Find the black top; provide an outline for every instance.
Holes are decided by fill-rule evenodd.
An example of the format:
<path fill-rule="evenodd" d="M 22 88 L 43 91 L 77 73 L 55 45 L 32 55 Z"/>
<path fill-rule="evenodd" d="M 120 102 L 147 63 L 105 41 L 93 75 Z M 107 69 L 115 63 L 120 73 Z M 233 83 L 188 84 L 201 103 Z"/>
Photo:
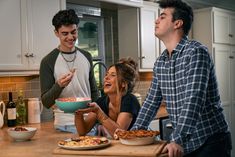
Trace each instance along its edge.
<path fill-rule="evenodd" d="M 136 97 L 132 94 L 129 93 L 127 94 L 122 97 L 121 104 L 120 113 L 122 112 L 126 112 L 131 113 L 133 118 L 131 123 L 128 129 L 129 131 L 130 129 L 133 125 L 136 120 L 136 118 L 140 109 L 140 105 Z M 109 100 L 108 96 L 105 95 L 105 96 L 100 97 L 96 102 L 104 112 L 105 114 L 109 116 Z"/>

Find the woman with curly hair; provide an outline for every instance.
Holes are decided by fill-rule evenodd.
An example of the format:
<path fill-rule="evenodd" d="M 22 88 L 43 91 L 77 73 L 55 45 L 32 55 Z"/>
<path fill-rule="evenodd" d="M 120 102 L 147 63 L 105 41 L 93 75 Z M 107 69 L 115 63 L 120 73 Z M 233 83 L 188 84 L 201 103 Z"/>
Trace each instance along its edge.
<path fill-rule="evenodd" d="M 105 95 L 101 97 L 95 102 L 89 104 L 89 108 L 85 109 L 79 109 L 75 114 L 75 124 L 79 135 L 84 135 L 88 133 L 94 126 L 98 126 L 97 129 L 97 135 L 104 136 L 113 136 L 116 129 L 129 130 L 134 123 L 138 114 L 140 107 L 140 105 L 137 99 L 132 93 L 136 80 L 138 76 L 137 69 L 137 63 L 133 59 L 129 58 L 124 58 L 119 60 L 116 64 L 111 65 L 108 69 L 106 74 L 104 78 L 104 87 L 103 85 Z M 88 113 L 88 115 L 84 117 L 83 115 Z"/>

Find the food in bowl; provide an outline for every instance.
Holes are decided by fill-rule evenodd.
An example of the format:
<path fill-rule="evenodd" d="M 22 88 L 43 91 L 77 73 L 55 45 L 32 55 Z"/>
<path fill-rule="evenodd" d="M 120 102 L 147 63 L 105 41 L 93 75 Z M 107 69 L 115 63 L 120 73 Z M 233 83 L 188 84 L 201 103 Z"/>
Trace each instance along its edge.
<path fill-rule="evenodd" d="M 59 98 L 55 100 L 55 103 L 58 108 L 63 111 L 67 113 L 74 113 L 76 110 L 81 109 L 87 108 L 88 106 L 87 104 L 91 102 L 91 98 L 85 97 L 69 97 L 65 98 Z"/>
<path fill-rule="evenodd" d="M 25 129 L 27 128 L 20 126 L 18 126 L 13 129 L 16 131 L 28 131 L 28 129 Z"/>
<path fill-rule="evenodd" d="M 146 145 L 154 143 L 155 139 L 156 136 L 160 134 L 160 132 L 159 131 L 143 130 L 133 130 L 129 131 L 119 130 L 115 133 L 117 137 L 118 136 L 119 139 L 122 144 L 129 145 Z"/>
<path fill-rule="evenodd" d="M 31 139 L 35 134 L 37 130 L 37 128 L 29 127 L 17 127 L 13 128 L 10 128 L 7 130 L 8 134 L 13 140 L 18 141 L 26 141 Z"/>

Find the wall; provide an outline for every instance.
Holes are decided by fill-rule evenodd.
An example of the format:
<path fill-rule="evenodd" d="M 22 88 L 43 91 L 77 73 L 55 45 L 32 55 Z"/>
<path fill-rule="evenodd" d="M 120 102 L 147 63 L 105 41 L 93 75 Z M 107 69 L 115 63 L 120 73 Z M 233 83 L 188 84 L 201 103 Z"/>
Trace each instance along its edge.
<path fill-rule="evenodd" d="M 25 98 L 36 97 L 40 97 L 40 93 L 39 78 L 38 76 L 20 77 L 14 77 L 8 76 L 10 77 L 0 77 L 0 96 L 1 100 L 6 101 L 8 100 L 8 92 L 13 92 L 13 99 L 16 100 L 17 98 L 17 91 L 19 90 L 23 90 L 24 92 L 24 96 Z"/>
<path fill-rule="evenodd" d="M 0 77 L 0 100 L 3 100 L 6 104 L 8 100 L 8 92 L 12 92 L 13 94 L 13 100 L 16 101 L 17 97 L 17 93 L 19 90 L 23 90 L 24 94 L 25 95 L 23 95 L 26 100 L 26 105 L 27 103 L 27 98 L 31 98 L 36 97 L 40 98 L 40 84 L 39 77 L 37 76 L 28 76 L 14 77 L 8 76 L 10 77 Z M 49 109 L 43 108 L 41 119 L 43 121 L 49 121 L 53 119 L 53 114 L 51 109 Z"/>
<path fill-rule="evenodd" d="M 0 100 L 2 100 L 5 102 L 9 101 L 8 100 L 8 92 L 13 92 L 13 99 L 16 100 L 17 98 L 17 91 L 19 90 L 23 90 L 24 92 L 24 97 L 25 99 L 35 97 L 39 97 L 40 99 L 40 84 L 39 77 L 37 76 L 12 77 L 8 76 L 10 77 L 0 77 Z M 148 91 L 151 81 L 148 79 L 143 80 L 143 78 L 142 77 L 140 82 L 139 80 L 136 84 L 136 86 L 133 91 L 141 94 L 141 97 L 143 101 Z"/>
<path fill-rule="evenodd" d="M 10 77 L 0 77 L 0 100 L 3 100 L 6 104 L 8 100 L 8 92 L 13 92 L 13 100 L 16 101 L 17 97 L 17 91 L 19 90 L 23 90 L 24 92 L 24 97 L 25 99 L 35 97 L 39 97 L 40 99 L 40 84 L 39 77 L 37 76 L 28 76 L 14 77 L 8 76 Z M 141 96 L 142 101 L 143 101 L 146 95 L 149 88 L 151 82 L 147 79 L 148 77 L 141 75 L 140 79 L 142 79 L 142 80 L 137 82 L 134 91 L 142 95 Z M 43 108 L 43 110 L 41 118 L 42 121 L 49 121 L 53 120 L 53 113 L 51 109 L 49 109 Z M 141 78 L 144 77 L 145 77 L 145 79 Z"/>

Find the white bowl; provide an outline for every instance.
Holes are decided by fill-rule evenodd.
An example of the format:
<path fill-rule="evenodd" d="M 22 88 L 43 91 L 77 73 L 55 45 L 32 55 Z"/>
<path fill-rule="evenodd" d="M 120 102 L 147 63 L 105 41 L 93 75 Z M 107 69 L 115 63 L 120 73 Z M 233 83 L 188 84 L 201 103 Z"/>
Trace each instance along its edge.
<path fill-rule="evenodd" d="M 140 145 L 148 145 L 154 143 L 155 139 L 155 136 L 151 136 L 153 137 L 139 137 L 128 139 L 124 139 L 120 138 L 120 142 L 123 144 L 127 145 L 131 145 L 135 146 Z"/>
<path fill-rule="evenodd" d="M 25 127 L 24 128 L 28 130 L 26 131 L 15 131 L 15 128 L 9 128 L 7 131 L 10 137 L 16 141 L 23 141 L 30 140 L 35 134 L 37 130 L 37 128 L 29 127 Z"/>

